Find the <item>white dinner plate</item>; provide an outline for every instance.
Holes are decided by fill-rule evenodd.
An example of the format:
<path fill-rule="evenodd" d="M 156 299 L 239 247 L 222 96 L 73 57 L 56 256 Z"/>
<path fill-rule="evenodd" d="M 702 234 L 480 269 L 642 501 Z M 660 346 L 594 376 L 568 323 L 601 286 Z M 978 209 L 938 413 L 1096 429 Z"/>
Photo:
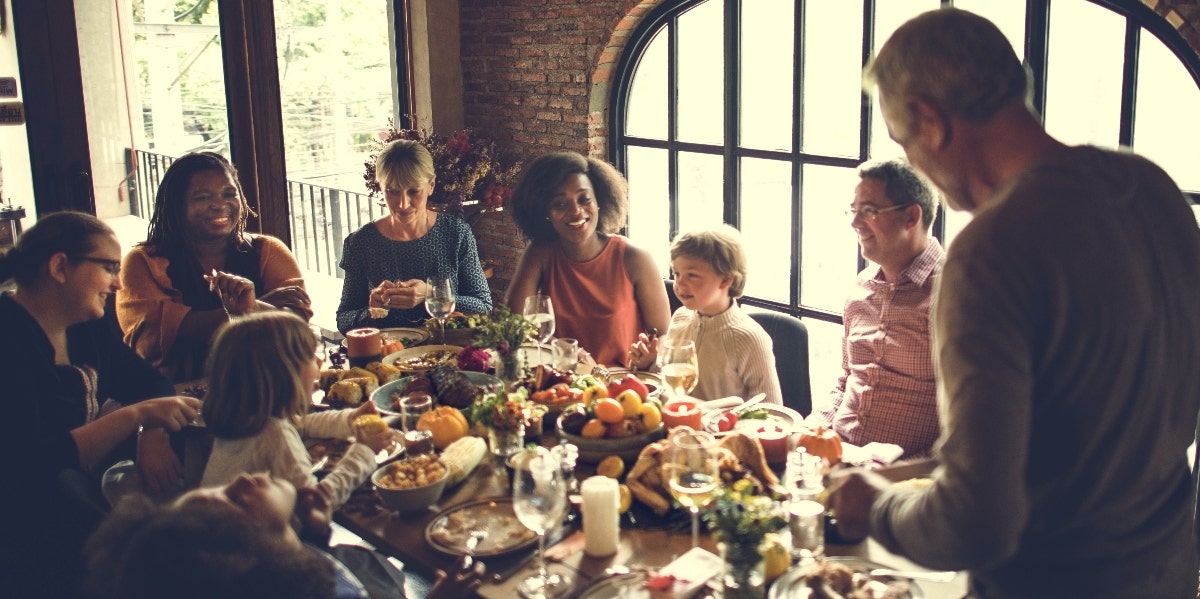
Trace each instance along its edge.
<path fill-rule="evenodd" d="M 426 328 L 406 327 L 393 327 L 379 329 L 386 344 L 387 338 L 398 340 L 404 344 L 405 348 L 409 348 L 426 342 L 430 337 L 430 333 Z M 345 346 L 345 339 L 343 338 L 340 345 Z"/>
<path fill-rule="evenodd" d="M 809 599 L 812 595 L 812 590 L 807 583 L 806 578 L 810 567 L 794 567 L 775 581 L 770 588 L 768 599 Z M 866 572 L 872 569 L 881 568 L 886 566 L 861 558 L 848 556 L 831 556 L 823 559 L 829 563 L 836 563 L 844 565 L 858 572 Z M 922 599 L 926 596 L 920 586 L 915 581 L 906 581 L 908 585 L 908 590 L 906 594 L 900 595 L 901 599 Z M 875 579 L 886 584 L 894 580 L 901 580 L 888 577 L 880 577 Z"/>

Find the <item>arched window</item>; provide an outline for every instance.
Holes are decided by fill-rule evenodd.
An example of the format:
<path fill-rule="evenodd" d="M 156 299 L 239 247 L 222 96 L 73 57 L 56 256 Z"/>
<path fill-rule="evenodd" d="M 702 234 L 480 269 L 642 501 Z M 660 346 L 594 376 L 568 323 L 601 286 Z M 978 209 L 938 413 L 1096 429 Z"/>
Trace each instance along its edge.
<path fill-rule="evenodd" d="M 631 36 L 617 69 L 611 111 L 613 160 L 629 177 L 631 205 L 628 233 L 635 242 L 653 253 L 666 273 L 669 241 L 679 230 L 726 221 L 743 231 L 751 266 L 744 303 L 805 317 L 814 338 L 812 359 L 836 369 L 840 336 L 843 298 L 864 263 L 844 213 L 857 180 L 855 169 L 864 160 L 904 155 L 888 137 L 876 103 L 861 93 L 861 68 L 898 26 L 920 12 L 951 5 L 981 14 L 997 24 L 1034 72 L 1034 102 L 1050 133 L 1064 142 L 1129 147 L 1162 165 L 1197 202 L 1200 198 L 1200 112 L 1188 107 L 1200 106 L 1200 59 L 1166 20 L 1137 0 L 961 0 L 947 1 L 673 0 L 652 10 Z M 934 232 L 947 244 L 970 217 L 954 213 L 939 215 Z"/>

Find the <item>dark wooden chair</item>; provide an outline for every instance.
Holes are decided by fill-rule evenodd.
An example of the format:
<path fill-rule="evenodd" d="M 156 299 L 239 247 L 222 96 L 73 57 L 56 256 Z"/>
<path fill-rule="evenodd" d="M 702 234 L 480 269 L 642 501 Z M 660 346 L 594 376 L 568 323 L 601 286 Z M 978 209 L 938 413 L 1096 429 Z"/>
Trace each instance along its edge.
<path fill-rule="evenodd" d="M 798 411 L 801 415 L 806 416 L 812 411 L 812 399 L 809 370 L 809 355 L 807 327 L 799 319 L 789 315 L 773 312 L 754 312 L 749 315 L 764 328 L 772 340 L 777 373 L 780 381 L 784 404 Z"/>

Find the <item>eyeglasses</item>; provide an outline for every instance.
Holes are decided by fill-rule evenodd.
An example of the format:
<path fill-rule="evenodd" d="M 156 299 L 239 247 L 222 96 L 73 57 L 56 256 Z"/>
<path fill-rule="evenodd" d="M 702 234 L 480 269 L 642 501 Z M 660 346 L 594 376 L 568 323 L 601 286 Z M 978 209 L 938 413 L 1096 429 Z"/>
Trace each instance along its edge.
<path fill-rule="evenodd" d="M 73 260 L 98 264 L 102 266 L 105 271 L 111 276 L 115 278 L 119 276 L 120 272 L 121 266 L 119 261 L 106 259 L 84 256 L 82 257 L 74 257 Z"/>
<path fill-rule="evenodd" d="M 857 209 L 853 208 L 846 210 L 844 214 L 849 218 L 853 219 L 856 216 L 860 215 L 865 219 L 869 221 L 874 221 L 879 214 L 905 208 L 911 205 L 911 203 L 907 203 L 883 208 L 878 208 L 871 205 L 866 205 L 862 206 Z"/>

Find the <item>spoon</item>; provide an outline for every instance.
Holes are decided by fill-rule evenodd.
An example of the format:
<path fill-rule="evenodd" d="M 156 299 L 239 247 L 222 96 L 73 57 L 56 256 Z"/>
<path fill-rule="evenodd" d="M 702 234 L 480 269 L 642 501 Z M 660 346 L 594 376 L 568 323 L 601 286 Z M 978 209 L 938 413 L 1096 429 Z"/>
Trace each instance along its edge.
<path fill-rule="evenodd" d="M 956 576 L 958 572 L 950 571 L 937 571 L 929 572 L 900 570 L 896 570 L 885 568 L 877 568 L 870 570 L 869 575 L 872 577 L 889 577 L 937 583 L 947 583 L 953 580 Z"/>

